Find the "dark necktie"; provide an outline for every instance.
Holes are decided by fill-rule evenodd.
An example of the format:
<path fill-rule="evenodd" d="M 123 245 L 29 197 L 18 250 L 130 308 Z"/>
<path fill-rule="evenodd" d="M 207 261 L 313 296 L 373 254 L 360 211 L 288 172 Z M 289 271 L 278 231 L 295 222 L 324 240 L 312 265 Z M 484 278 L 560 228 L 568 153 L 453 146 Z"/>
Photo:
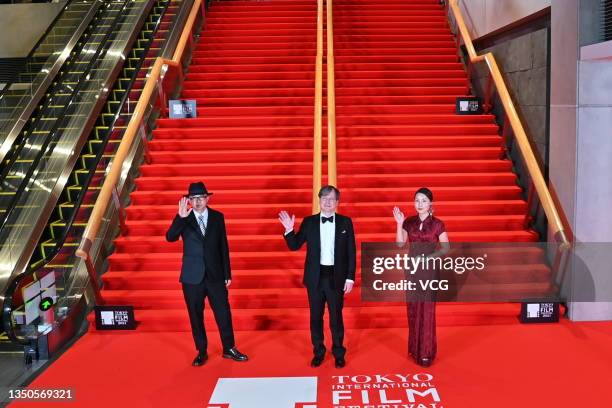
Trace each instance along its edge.
<path fill-rule="evenodd" d="M 329 216 L 331 217 L 322 217 L 322 223 L 324 224 L 329 221 L 331 223 L 335 222 L 334 221 L 334 216 Z"/>
<path fill-rule="evenodd" d="M 204 222 L 204 216 L 198 216 L 197 219 L 202 235 L 205 236 L 206 230 L 206 226 Z"/>

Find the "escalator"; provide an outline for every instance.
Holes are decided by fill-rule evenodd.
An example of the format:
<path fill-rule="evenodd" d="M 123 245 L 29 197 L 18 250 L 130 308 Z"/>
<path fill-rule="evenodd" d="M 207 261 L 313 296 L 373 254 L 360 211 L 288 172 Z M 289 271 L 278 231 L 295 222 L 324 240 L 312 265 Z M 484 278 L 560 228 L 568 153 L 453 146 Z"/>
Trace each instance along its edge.
<path fill-rule="evenodd" d="M 86 104 L 91 105 L 96 101 L 91 98 L 82 97 L 84 92 L 97 93 L 101 90 L 95 85 L 99 77 L 91 74 L 96 68 L 96 63 L 100 57 L 104 56 L 118 33 L 116 27 L 120 26 L 122 20 L 138 9 L 131 1 L 124 0 L 119 2 L 108 2 L 101 7 L 77 47 L 40 103 L 37 113 L 29 121 L 7 154 L 0 172 L 0 186 L 2 190 L 0 197 L 0 208 L 5 209 L 0 216 L 0 228 L 3 228 L 11 211 L 19 210 L 16 204 L 19 195 L 24 191 L 36 168 L 35 164 L 45 157 L 53 153 L 66 129 L 72 116 L 79 115 L 71 105 Z M 77 109 L 88 108 L 80 105 Z"/>
<path fill-rule="evenodd" d="M 179 2 L 171 3 L 167 0 L 157 2 L 140 36 L 136 46 L 126 60 L 126 64 L 105 106 L 104 110 L 98 119 L 70 177 L 70 183 L 64 190 L 52 218 L 49 223 L 38 247 L 39 251 L 33 255 L 31 267 L 35 268 L 43 265 L 55 256 L 59 248 L 63 246 L 65 254 L 72 254 L 78 245 L 99 190 L 104 180 L 105 172 L 112 159 L 128 123 L 143 86 L 146 73 L 160 54 L 162 45 L 169 33 L 168 28 L 177 11 Z M 60 259 L 54 259 L 55 266 Z M 69 262 L 70 267 L 75 266 Z"/>
<path fill-rule="evenodd" d="M 150 12 L 143 21 L 131 48 L 120 54 L 123 64 L 112 86 L 104 90 L 107 96 L 106 101 L 97 114 L 88 119 L 90 131 L 78 150 L 71 173 L 64 171 L 65 182 L 63 189 L 54 195 L 55 208 L 48 213 L 49 224 L 39 223 L 39 244 L 32 252 L 25 269 L 9 282 L 4 301 L 4 327 L 9 327 L 10 331 L 16 315 L 18 320 L 24 315 L 23 304 L 20 310 L 11 310 L 6 320 L 7 304 L 23 302 L 20 290 L 33 281 L 51 272 L 60 277 L 73 267 L 74 252 L 104 177 L 104 172 L 112 158 L 130 118 L 144 83 L 147 71 L 160 53 L 178 17 L 177 11 L 184 1 L 160 0 L 156 2 L 149 2 Z M 58 81 L 57 86 L 64 86 L 61 93 L 47 94 L 47 112 L 55 113 L 53 126 L 43 127 L 45 148 L 32 149 L 26 138 L 22 143 L 22 151 L 35 153 L 27 156 L 15 149 L 18 158 L 13 161 L 30 168 L 29 178 L 25 172 L 13 173 L 13 180 L 21 179 L 20 183 L 12 183 L 15 193 L 24 183 L 26 187 L 12 198 L 14 205 L 6 207 L 17 214 L 31 209 L 26 205 L 21 207 L 19 197 L 33 185 L 31 179 L 41 174 L 38 170 L 41 163 L 48 161 L 57 150 L 62 148 L 60 135 L 71 130 L 66 124 L 70 122 L 70 113 L 61 113 L 80 102 L 79 97 L 84 89 L 96 89 L 87 84 L 99 68 L 95 63 L 80 70 L 76 69 L 85 64 L 71 63 L 62 75 L 84 76 L 84 81 Z M 108 16 L 113 9 L 117 18 L 128 15 L 130 11 L 116 12 L 138 1 L 107 6 Z M 96 24 L 96 29 L 100 31 L 105 28 L 115 31 L 128 24 Z M 56 281 L 57 290 L 63 290 L 75 281 Z M 22 340 L 9 333 L 5 333 L 12 342 Z M 39 127 L 46 122 L 37 117 Z M 10 202 L 8 198 L 3 197 L 4 203 Z M 63 105 L 52 105 L 60 101 Z M 28 162 L 24 158 L 33 160 Z"/>
<path fill-rule="evenodd" d="M 37 107 L 40 100 L 69 56 L 73 53 L 78 42 L 103 4 L 101 0 L 69 0 L 24 60 L 18 74 L 9 79 L 0 93 L 0 163 L 3 163 L 6 155 L 25 124 Z"/>

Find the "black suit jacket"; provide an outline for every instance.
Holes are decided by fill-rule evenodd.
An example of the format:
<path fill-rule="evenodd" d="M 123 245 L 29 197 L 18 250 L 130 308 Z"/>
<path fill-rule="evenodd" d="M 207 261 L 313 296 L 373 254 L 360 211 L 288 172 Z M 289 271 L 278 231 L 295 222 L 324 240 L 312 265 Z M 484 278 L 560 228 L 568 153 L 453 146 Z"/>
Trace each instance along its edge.
<path fill-rule="evenodd" d="M 320 232 L 320 214 L 316 214 L 304 218 L 304 219 L 297 234 L 293 231 L 284 236 L 289 249 L 294 250 L 298 250 L 306 241 L 307 245 L 303 282 L 305 286 L 313 289 L 317 287 L 320 275 L 320 255 L 321 251 Z M 342 289 L 346 279 L 355 280 L 356 260 L 356 248 L 354 231 L 352 220 L 348 217 L 336 213 L 334 218 L 335 232 L 334 259 L 334 283 L 336 288 Z"/>
<path fill-rule="evenodd" d="M 180 283 L 197 284 L 201 282 L 205 274 L 210 281 L 220 283 L 231 278 L 231 272 L 228 243 L 224 218 L 222 213 L 208 207 L 208 220 L 206 228 L 206 235 L 203 237 L 193 211 L 187 217 L 183 218 L 177 214 L 166 234 L 167 241 L 172 242 L 177 241 L 181 236 L 183 243 L 183 253 Z"/>

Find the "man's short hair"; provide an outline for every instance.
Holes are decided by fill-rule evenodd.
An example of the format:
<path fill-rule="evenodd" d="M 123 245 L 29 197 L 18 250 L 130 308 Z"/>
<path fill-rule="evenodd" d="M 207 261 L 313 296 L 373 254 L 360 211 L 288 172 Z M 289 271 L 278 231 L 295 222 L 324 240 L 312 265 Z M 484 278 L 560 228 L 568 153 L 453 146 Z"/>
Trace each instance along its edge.
<path fill-rule="evenodd" d="M 336 200 L 340 200 L 340 192 L 335 186 L 329 185 L 325 185 L 319 190 L 318 197 L 320 198 L 323 196 L 327 195 L 333 191 L 335 194 Z"/>

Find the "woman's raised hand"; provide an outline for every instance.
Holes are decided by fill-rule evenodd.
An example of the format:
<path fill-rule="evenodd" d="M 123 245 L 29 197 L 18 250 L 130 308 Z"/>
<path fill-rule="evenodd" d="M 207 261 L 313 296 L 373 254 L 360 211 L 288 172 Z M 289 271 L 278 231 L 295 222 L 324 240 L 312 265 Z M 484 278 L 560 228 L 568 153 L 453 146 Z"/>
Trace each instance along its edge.
<path fill-rule="evenodd" d="M 403 224 L 404 220 L 405 220 L 405 216 L 397 206 L 396 205 L 393 209 L 393 215 L 397 224 Z"/>

